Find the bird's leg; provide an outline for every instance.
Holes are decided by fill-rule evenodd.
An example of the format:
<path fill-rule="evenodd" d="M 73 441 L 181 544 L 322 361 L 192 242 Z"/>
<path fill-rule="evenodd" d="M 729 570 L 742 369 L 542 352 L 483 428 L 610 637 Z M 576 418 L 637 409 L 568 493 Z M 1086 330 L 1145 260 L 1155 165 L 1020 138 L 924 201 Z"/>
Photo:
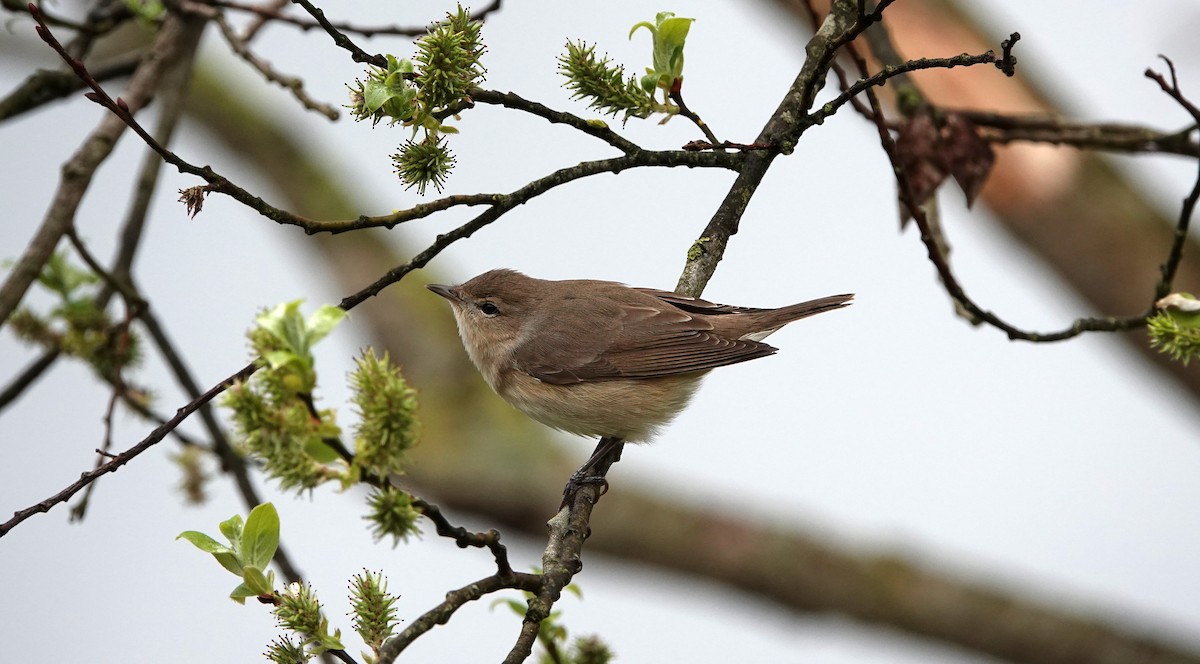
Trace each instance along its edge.
<path fill-rule="evenodd" d="M 605 476 L 611 466 L 620 459 L 624 444 L 624 439 L 612 437 L 602 437 L 590 457 L 571 477 L 565 487 L 563 501 L 559 508 L 564 507 L 572 502 L 579 489 L 588 484 L 597 484 L 602 486 L 601 495 L 607 491 L 608 483 Z"/>

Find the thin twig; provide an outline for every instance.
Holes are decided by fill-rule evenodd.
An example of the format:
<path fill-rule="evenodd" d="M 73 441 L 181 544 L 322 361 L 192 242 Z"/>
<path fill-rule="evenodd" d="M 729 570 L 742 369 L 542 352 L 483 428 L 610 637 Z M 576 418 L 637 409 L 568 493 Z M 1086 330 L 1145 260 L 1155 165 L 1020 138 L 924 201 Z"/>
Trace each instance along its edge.
<path fill-rule="evenodd" d="M 412 503 L 422 514 L 431 520 L 434 524 L 438 535 L 453 539 L 460 548 L 475 547 L 488 548 L 493 554 L 497 567 L 497 576 L 507 578 L 514 573 L 508 560 L 506 547 L 500 542 L 500 532 L 494 529 L 479 533 L 469 531 L 461 526 L 454 526 L 447 519 L 438 506 L 418 497 L 414 497 Z"/>
<path fill-rule="evenodd" d="M 279 11 L 278 7 L 266 7 L 229 0 L 212 0 L 208 5 L 252 13 L 258 16 L 261 22 L 278 22 L 292 25 L 305 31 L 324 26 L 316 20 L 308 20 L 288 15 Z M 428 33 L 428 26 L 417 27 L 393 25 L 377 26 L 363 26 L 345 22 L 332 22 L 328 24 L 344 33 L 355 33 L 368 38 L 380 35 L 390 35 L 414 37 L 422 36 Z M 472 20 L 485 20 L 487 15 L 500 9 L 502 1 L 494 0 L 489 5 L 471 12 L 470 16 Z M 290 0 L 276 1 L 279 6 L 286 5 Z"/>
<path fill-rule="evenodd" d="M 288 17 L 282 14 L 280 10 L 290 4 L 290 0 L 270 0 L 262 5 L 244 5 L 244 9 L 256 14 L 254 20 L 250 21 L 240 36 L 241 40 L 247 44 L 254 40 L 262 29 L 272 22 L 287 22 Z M 212 6 L 224 7 L 230 9 L 243 9 L 242 3 L 223 3 L 211 2 Z M 314 21 L 311 27 L 317 27 Z M 240 5 L 235 7 L 230 5 Z"/>
<path fill-rule="evenodd" d="M 0 286 L 0 322 L 6 321 L 39 273 L 68 227 L 96 169 L 107 158 L 126 124 L 117 118 L 105 117 L 64 167 L 60 185 L 41 225 L 28 246 Z M 150 52 L 155 55 L 142 61 L 130 82 L 127 92 L 130 98 L 130 104 L 123 103 L 124 113 L 132 120 L 132 111 L 148 103 L 163 72 L 184 52 L 193 48 L 199 35 L 200 25 L 170 16 L 164 23 Z M 76 73 L 86 72 L 81 62 L 71 57 L 53 36 L 36 6 L 30 3 L 29 11 L 38 22 L 37 33 L 64 58 Z"/>
<path fill-rule="evenodd" d="M 891 79 L 916 71 L 936 68 L 941 69 L 1001 62 L 990 49 L 985 53 L 973 55 L 964 54 L 948 58 L 922 58 L 906 61 L 894 67 L 888 67 L 873 75 L 862 78 L 847 88 L 833 100 L 824 104 L 818 109 L 807 116 L 808 126 L 821 124 L 848 102 L 869 88 L 883 85 Z"/>
<path fill-rule="evenodd" d="M 247 378 L 257 370 L 257 364 L 251 363 L 178 410 L 172 418 L 152 431 L 147 437 L 112 460 L 91 471 L 82 473 L 79 479 L 52 496 L 34 505 L 16 512 L 12 518 L 0 525 L 0 537 L 7 535 L 11 530 L 34 514 L 47 512 L 54 506 L 68 500 L 89 484 L 105 474 L 113 472 L 159 442 L 195 411 L 225 390 L 229 385 Z"/>
<path fill-rule="evenodd" d="M 372 55 L 363 50 L 325 17 L 324 12 L 307 0 L 292 0 L 292 2 L 301 6 L 315 19 L 318 25 L 328 33 L 333 40 L 335 45 L 350 52 L 353 60 L 360 63 L 367 63 L 383 69 L 387 68 L 387 60 L 382 55 L 376 54 Z"/>
<path fill-rule="evenodd" d="M 451 539 L 461 548 L 475 547 L 488 549 L 492 552 L 497 568 L 497 575 L 502 578 L 509 578 L 513 573 L 507 554 L 507 549 L 500 541 L 501 535 L 495 528 L 485 532 L 472 532 L 463 527 L 453 525 L 435 503 L 413 495 L 411 504 L 435 525 L 436 534 Z M 322 439 L 349 465 L 354 466 L 355 456 L 338 436 Z M 387 488 L 390 484 L 389 480 L 364 469 L 360 469 L 359 482 L 378 488 Z M 314 417 L 319 417 L 311 405 L 311 399 L 306 399 L 306 405 Z"/>
<path fill-rule="evenodd" d="M 41 355 L 10 382 L 0 393 L 0 412 L 13 403 L 26 389 L 30 388 L 43 373 L 53 365 L 62 352 L 58 347 L 46 349 Z"/>
<path fill-rule="evenodd" d="M 448 592 L 445 600 L 416 619 L 400 633 L 386 641 L 380 650 L 378 664 L 391 664 L 410 645 L 419 637 L 438 625 L 446 623 L 460 607 L 468 603 L 500 590 L 513 589 L 536 593 L 541 583 L 541 575 L 518 572 L 514 572 L 511 577 L 503 579 L 495 575 L 486 577 L 459 589 Z"/>
<path fill-rule="evenodd" d="M 0 5 L 13 12 L 27 11 L 32 15 L 35 8 L 42 16 L 44 21 L 49 25 L 66 28 L 79 33 L 98 33 L 110 31 L 120 19 L 113 17 L 89 16 L 89 20 L 83 23 L 71 20 L 55 14 L 47 14 L 39 4 L 23 3 L 18 0 L 1 0 Z"/>
<path fill-rule="evenodd" d="M 679 114 L 693 122 L 702 132 L 712 146 L 721 146 L 722 142 L 718 139 L 707 123 L 703 120 L 687 106 L 682 96 L 681 89 L 676 88 L 671 90 L 669 97 L 676 105 L 679 109 Z"/>
<path fill-rule="evenodd" d="M 468 92 L 469 101 L 501 106 L 531 114 L 544 119 L 554 124 L 564 124 L 586 134 L 602 140 L 628 156 L 644 151 L 641 147 L 624 138 L 611 129 L 607 123 L 598 123 L 567 112 L 557 111 L 537 102 L 525 99 L 511 92 L 502 92 L 473 88 Z"/>
<path fill-rule="evenodd" d="M 1200 156 L 1200 143 L 1190 139 L 1197 125 L 1192 124 L 1180 130 L 1164 131 L 1143 126 L 1113 123 L 1079 123 L 1046 114 L 1010 115 L 984 111 L 939 107 L 940 112 L 964 117 L 980 128 L 979 137 L 993 143 L 1008 143 L 1021 141 L 1071 146 L 1084 149 L 1136 153 L 1173 154 L 1192 157 Z"/>
<path fill-rule="evenodd" d="M 118 282 L 132 284 L 132 266 L 144 232 L 150 208 L 164 163 L 152 149 L 146 149 L 144 153 L 134 184 L 130 202 L 119 233 L 119 243 L 111 269 L 113 278 Z M 158 107 L 157 120 L 154 132 L 154 139 L 163 146 L 170 144 L 184 112 L 186 95 L 196 54 L 194 50 L 164 74 L 155 96 Z M 97 298 L 100 308 L 106 306 L 108 293 L 106 288 Z"/>
<path fill-rule="evenodd" d="M 1009 38 L 1001 42 L 1002 52 L 1000 60 L 995 63 L 997 68 L 1001 70 L 1006 76 L 1011 77 L 1015 75 L 1015 67 L 1017 60 L 1013 55 L 1012 51 L 1016 43 L 1021 39 L 1021 35 L 1017 31 L 1010 34 Z"/>
<path fill-rule="evenodd" d="M 483 194 L 447 197 L 380 217 L 361 216 L 356 219 L 341 221 L 317 221 L 272 206 L 208 167 L 196 167 L 162 145 L 137 122 L 121 99 L 114 100 L 88 72 L 83 63 L 69 57 L 45 26 L 39 26 L 40 34 L 68 63 L 76 73 L 93 91 L 88 98 L 110 110 L 130 127 L 165 161 L 183 172 L 201 177 L 208 185 L 185 190 L 185 197 L 195 205 L 209 191 L 224 193 L 277 223 L 299 226 L 311 235 L 320 232 L 337 233 L 376 227 L 390 228 L 403 222 L 424 217 L 447 208 L 462 205 L 491 205 L 494 212 L 498 207 L 502 213 L 523 202 L 531 196 L 578 178 L 605 172 L 616 172 L 639 167 L 710 167 L 738 169 L 741 162 L 740 155 L 671 151 L 645 151 L 605 127 L 597 126 L 570 114 L 556 111 L 513 94 L 479 90 L 474 91 L 480 103 L 493 103 L 526 111 L 555 123 L 567 124 L 604 141 L 626 153 L 624 158 L 586 163 L 560 170 L 509 194 Z M 489 223 L 499 217 L 488 215 Z"/>
<path fill-rule="evenodd" d="M 263 78 L 285 89 L 306 109 L 320 113 L 330 120 L 335 122 L 340 116 L 339 111 L 330 105 L 313 99 L 305 90 L 303 82 L 300 78 L 282 74 L 276 71 L 271 63 L 253 53 L 246 42 L 238 35 L 225 17 L 224 13 L 205 5 L 197 3 L 185 3 L 185 7 L 190 7 L 198 13 L 208 16 L 217 24 L 222 35 L 235 54 L 258 71 Z"/>
<path fill-rule="evenodd" d="M 129 342 L 129 327 L 134 318 L 146 305 L 142 299 L 114 279 L 111 274 L 100 265 L 72 226 L 66 234 L 75 250 L 93 272 L 99 276 L 111 289 L 121 292 L 125 302 L 126 315 L 111 333 L 117 337 L 117 348 L 113 356 L 116 360 L 114 365 L 105 377 L 111 385 L 110 395 L 103 419 L 104 429 L 103 440 L 95 466 L 97 468 L 104 463 L 104 459 L 113 457 L 108 451 L 112 445 L 113 418 L 118 400 L 127 390 L 122 376 L 123 366 L 119 359 L 125 356 Z M 96 482 L 89 484 L 80 500 L 70 511 L 70 521 L 78 521 L 84 519 Z"/>
<path fill-rule="evenodd" d="M 1183 248 L 1187 243 L 1190 221 L 1200 196 L 1200 173 L 1190 193 L 1183 201 L 1179 219 L 1175 227 L 1175 236 L 1166 261 L 1161 267 L 1161 279 L 1156 286 L 1155 301 L 1165 296 L 1172 290 L 1173 282 L 1182 259 Z M 1168 57 L 1160 55 L 1169 68 L 1171 78 L 1169 86 L 1162 75 L 1147 68 L 1145 75 L 1159 84 L 1160 88 L 1185 109 L 1200 127 L 1200 108 L 1185 97 L 1179 87 L 1174 64 Z"/>
<path fill-rule="evenodd" d="M 84 88 L 86 86 L 72 70 L 38 70 L 29 76 L 9 94 L 0 101 L 0 121 L 7 120 L 36 109 L 50 102 L 64 98 Z M 92 72 L 97 80 L 104 81 L 129 75 L 135 71 L 143 56 L 142 51 L 136 51 L 118 56 L 94 68 Z"/>
<path fill-rule="evenodd" d="M 831 12 L 805 48 L 808 55 L 780 105 L 752 143 L 772 145 L 774 149 L 741 153 L 743 160 L 736 179 L 704 229 L 694 242 L 674 291 L 695 297 L 701 294 L 722 258 L 730 238 L 737 233 L 741 218 L 750 200 L 777 155 L 790 153 L 803 128 L 802 120 L 814 103 L 815 96 L 825 81 L 829 65 L 840 45 L 848 41 L 846 35 L 857 29 L 865 29 L 865 25 L 859 26 L 864 20 L 849 0 L 834 0 Z"/>
<path fill-rule="evenodd" d="M 106 459 L 111 460 L 116 456 L 108 451 L 112 448 L 113 419 L 117 404 L 127 392 L 121 373 L 122 368 L 119 364 L 113 368 L 111 379 L 111 387 L 110 394 L 102 421 L 104 430 L 101 447 L 95 450 L 97 454 L 95 466 L 97 468 L 104 463 Z M 69 521 L 81 521 L 85 518 L 91 497 L 99 482 L 91 482 L 85 489 L 80 499 L 69 511 Z M 129 310 L 119 329 L 118 343 L 122 346 L 128 345 L 129 334 L 128 327 L 132 319 Z M 124 352 L 124 348 L 119 348 L 117 358 Z"/>
<path fill-rule="evenodd" d="M 1200 194 L 1200 173 L 1191 193 L 1184 201 L 1176 228 L 1176 239 L 1162 269 L 1163 278 L 1156 285 L 1155 294 L 1145 312 L 1133 316 L 1115 317 L 1086 317 L 1077 319 L 1065 329 L 1047 333 L 1027 331 L 1009 323 L 994 313 L 984 309 L 968 296 L 952 270 L 948 258 L 940 248 L 925 212 L 915 201 L 910 180 L 900 162 L 895 142 L 892 137 L 877 97 L 868 91 L 882 147 L 892 163 L 897 180 L 900 201 L 917 225 L 929 259 L 937 271 L 945 289 L 955 303 L 977 320 L 1002 330 L 1010 339 L 1034 342 L 1052 342 L 1066 340 L 1090 331 L 1124 331 L 1143 326 L 1147 318 L 1155 313 L 1153 302 L 1170 290 L 1172 281 L 1180 260 L 1191 217 Z M 1200 122 L 1200 112 L 1182 96 L 1175 83 L 1169 84 L 1159 75 L 1148 71 L 1147 76 L 1157 81 L 1160 86 Z M 860 69 L 865 70 L 866 62 L 859 57 L 858 62 Z"/>

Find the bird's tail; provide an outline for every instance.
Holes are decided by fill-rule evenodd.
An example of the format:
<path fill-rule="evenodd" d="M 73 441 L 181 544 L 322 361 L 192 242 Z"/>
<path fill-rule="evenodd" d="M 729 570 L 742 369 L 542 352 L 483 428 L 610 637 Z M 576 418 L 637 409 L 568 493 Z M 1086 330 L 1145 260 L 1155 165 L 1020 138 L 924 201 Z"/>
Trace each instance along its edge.
<path fill-rule="evenodd" d="M 787 324 L 797 320 L 825 312 L 849 306 L 854 298 L 854 294 L 841 294 L 811 300 L 775 309 L 760 310 L 752 313 L 743 314 L 752 320 L 753 324 L 749 326 L 750 332 L 743 334 L 740 338 L 756 341 L 760 341 Z"/>

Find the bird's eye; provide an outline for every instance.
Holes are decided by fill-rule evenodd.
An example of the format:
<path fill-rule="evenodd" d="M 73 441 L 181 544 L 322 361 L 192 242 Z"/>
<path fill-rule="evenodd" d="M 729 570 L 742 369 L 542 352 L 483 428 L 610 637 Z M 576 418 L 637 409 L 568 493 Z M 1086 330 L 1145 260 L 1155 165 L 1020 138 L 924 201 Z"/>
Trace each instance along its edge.
<path fill-rule="evenodd" d="M 481 312 L 487 316 L 496 316 L 500 311 L 499 307 L 492 302 L 484 301 L 479 307 Z"/>

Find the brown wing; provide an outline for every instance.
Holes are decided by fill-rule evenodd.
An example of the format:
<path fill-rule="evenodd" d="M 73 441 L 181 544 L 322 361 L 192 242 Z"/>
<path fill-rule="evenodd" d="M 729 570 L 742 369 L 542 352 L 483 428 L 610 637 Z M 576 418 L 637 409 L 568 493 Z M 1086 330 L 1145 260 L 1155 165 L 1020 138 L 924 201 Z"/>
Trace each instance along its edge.
<path fill-rule="evenodd" d="M 767 309 L 737 306 L 720 304 L 701 299 L 678 294 L 674 292 L 645 288 L 636 288 L 635 290 L 652 296 L 687 312 L 712 315 L 717 314 L 747 313 L 767 311 Z"/>
<path fill-rule="evenodd" d="M 527 373 L 547 383 L 563 385 L 592 381 L 659 377 L 710 369 L 773 354 L 777 349 L 761 342 L 724 338 L 715 334 L 710 322 L 680 306 L 664 307 L 659 292 L 620 287 L 614 299 L 602 298 L 576 304 L 589 307 L 589 325 L 579 325 L 577 316 L 564 317 L 535 326 L 541 332 L 534 349 L 529 343 L 522 344 L 513 355 L 517 366 Z M 712 303 L 698 301 L 704 305 L 693 305 L 699 311 Z M 598 340 L 608 338 L 609 342 L 601 345 Z M 663 294 L 696 302 L 678 295 Z"/>

